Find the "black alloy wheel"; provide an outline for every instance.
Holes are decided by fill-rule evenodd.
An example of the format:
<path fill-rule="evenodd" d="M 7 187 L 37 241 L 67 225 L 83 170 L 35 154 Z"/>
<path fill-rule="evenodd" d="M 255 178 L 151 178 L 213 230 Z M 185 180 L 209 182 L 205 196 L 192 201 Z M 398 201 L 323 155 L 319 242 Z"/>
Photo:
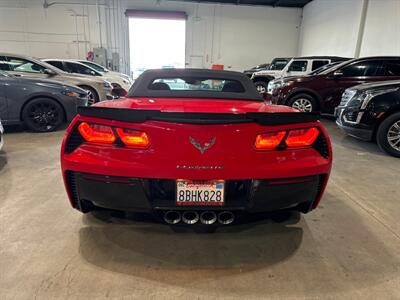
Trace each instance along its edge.
<path fill-rule="evenodd" d="M 24 123 L 30 130 L 38 132 L 48 132 L 53 131 L 59 127 L 64 121 L 64 115 L 62 107 L 55 101 L 51 99 L 43 98 L 31 100 L 24 108 L 22 114 L 22 118 Z"/>

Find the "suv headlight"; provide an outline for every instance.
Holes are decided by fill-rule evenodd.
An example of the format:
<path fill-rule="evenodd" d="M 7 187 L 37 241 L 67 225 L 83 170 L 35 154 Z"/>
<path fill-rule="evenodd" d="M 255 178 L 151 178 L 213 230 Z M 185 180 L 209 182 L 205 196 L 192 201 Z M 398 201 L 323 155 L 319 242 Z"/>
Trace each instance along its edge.
<path fill-rule="evenodd" d="M 382 94 L 389 93 L 398 90 L 397 86 L 396 88 L 387 89 L 383 89 L 369 90 L 359 93 L 357 93 L 350 99 L 349 100 L 346 106 L 349 107 L 365 109 L 366 107 L 369 103 L 371 99 Z"/>

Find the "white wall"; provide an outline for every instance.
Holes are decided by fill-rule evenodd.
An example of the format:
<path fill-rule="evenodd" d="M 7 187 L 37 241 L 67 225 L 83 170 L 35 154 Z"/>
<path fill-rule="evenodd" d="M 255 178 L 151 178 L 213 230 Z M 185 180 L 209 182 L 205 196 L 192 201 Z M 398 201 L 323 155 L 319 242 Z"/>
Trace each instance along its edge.
<path fill-rule="evenodd" d="M 43 9 L 43 0 L 0 0 L 0 51 L 24 54 L 40 57 L 49 57 L 84 58 L 88 50 L 101 45 L 109 50 L 109 56 L 113 51 L 121 53 L 120 66 L 123 70 L 129 69 L 128 23 L 124 13 L 126 9 L 167 10 L 185 11 L 188 15 L 187 28 L 186 62 L 188 66 L 209 67 L 213 64 L 224 64 L 227 69 L 240 70 L 268 61 L 277 56 L 295 56 L 298 51 L 298 40 L 301 17 L 301 9 L 209 4 L 203 4 L 160 0 L 97 0 L 100 5 L 98 10 L 95 0 L 52 0 L 47 2 L 57 4 Z"/>
<path fill-rule="evenodd" d="M 349 57 L 380 55 L 400 55 L 400 0 L 314 0 L 305 6 L 303 10 L 303 19 L 301 25 L 299 44 L 299 55 L 333 55 Z M 364 2 L 366 6 L 365 24 L 363 21 L 362 14 Z M 357 44 L 358 38 L 360 43 L 359 53 L 357 53 Z"/>
<path fill-rule="evenodd" d="M 361 16 L 362 4 L 362 0 L 337 0 L 333 1 L 327 0 L 315 0 L 305 6 L 303 10 L 303 17 L 301 25 L 299 44 L 299 54 L 303 56 L 312 55 L 334 55 L 346 57 L 353 57 L 355 52 Z"/>
<path fill-rule="evenodd" d="M 366 20 L 360 55 L 362 56 L 385 55 L 400 55 L 400 0 L 369 0 L 366 17 Z"/>

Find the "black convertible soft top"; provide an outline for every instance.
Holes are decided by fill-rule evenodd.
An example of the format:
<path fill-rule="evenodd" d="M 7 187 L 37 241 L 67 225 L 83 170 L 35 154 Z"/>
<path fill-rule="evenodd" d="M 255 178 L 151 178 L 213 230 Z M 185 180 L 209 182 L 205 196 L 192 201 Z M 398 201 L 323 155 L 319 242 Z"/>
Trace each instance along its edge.
<path fill-rule="evenodd" d="M 257 91 L 252 81 L 244 74 L 239 72 L 204 69 L 150 69 L 152 70 L 147 70 L 140 75 L 131 88 L 128 95 L 130 97 L 143 97 L 176 98 L 206 98 L 225 99 L 259 101 L 263 101 L 262 97 Z M 151 89 L 150 87 L 155 80 L 160 79 L 176 79 L 178 78 L 193 78 L 219 80 L 223 80 L 240 83 L 243 88 L 241 92 L 202 90 L 161 90 Z"/>

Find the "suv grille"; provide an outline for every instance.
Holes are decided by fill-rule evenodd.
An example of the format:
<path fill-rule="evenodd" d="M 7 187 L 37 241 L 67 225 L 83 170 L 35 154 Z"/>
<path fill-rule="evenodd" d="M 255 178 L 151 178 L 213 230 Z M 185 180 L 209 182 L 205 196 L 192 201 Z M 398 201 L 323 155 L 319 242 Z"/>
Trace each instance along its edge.
<path fill-rule="evenodd" d="M 344 106 L 353 98 L 356 93 L 356 91 L 354 90 L 347 89 L 342 95 L 341 101 L 339 106 Z"/>

